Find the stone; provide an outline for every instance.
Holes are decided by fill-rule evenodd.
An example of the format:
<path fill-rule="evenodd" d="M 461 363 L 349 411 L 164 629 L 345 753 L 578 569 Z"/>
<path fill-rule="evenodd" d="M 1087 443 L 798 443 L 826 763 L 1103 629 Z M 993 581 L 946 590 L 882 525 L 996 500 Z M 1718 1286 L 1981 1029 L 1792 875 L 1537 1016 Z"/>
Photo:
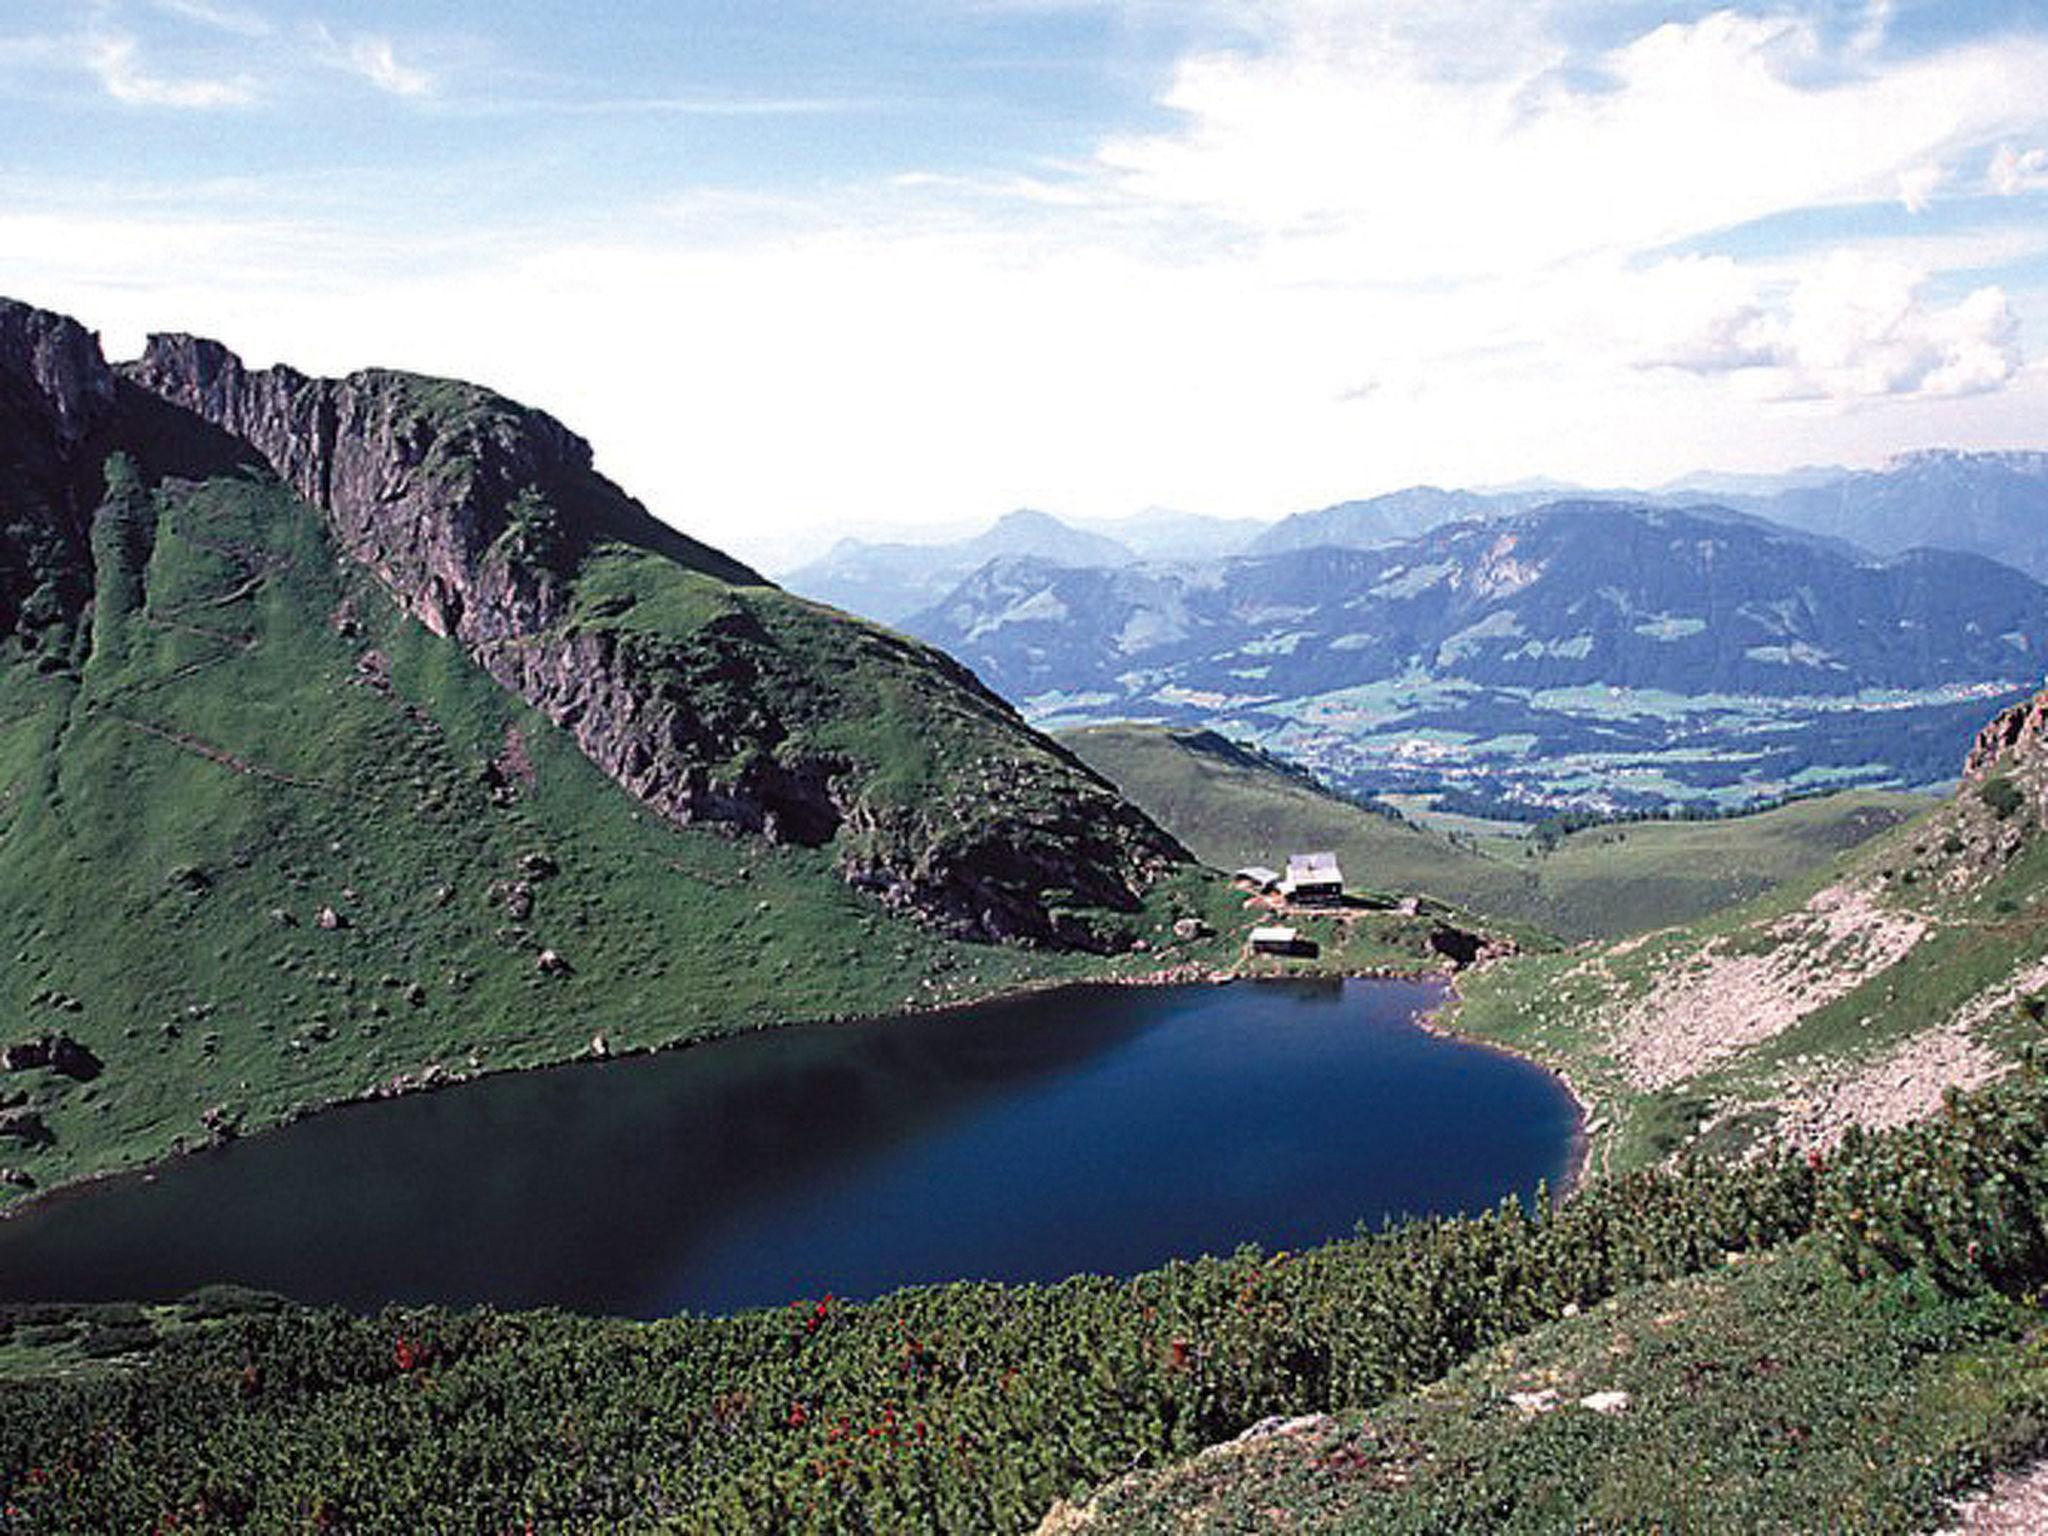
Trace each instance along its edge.
<path fill-rule="evenodd" d="M 45 1145 L 55 1140 L 41 1113 L 31 1108 L 17 1108 L 0 1113 L 0 1137 L 12 1138 L 28 1145 Z"/>
<path fill-rule="evenodd" d="M 0 1071 L 13 1072 L 47 1067 L 82 1083 L 91 1081 L 101 1074 L 104 1065 L 95 1054 L 66 1033 L 54 1033 L 0 1047 Z"/>
<path fill-rule="evenodd" d="M 93 1052 L 65 1033 L 51 1037 L 49 1065 L 60 1074 L 82 1082 L 93 1081 L 103 1072 L 103 1063 Z"/>
<path fill-rule="evenodd" d="M 317 926 L 324 931 L 335 931 L 347 928 L 349 924 L 348 918 L 331 906 L 323 906 L 319 909 L 316 919 Z"/>
<path fill-rule="evenodd" d="M 30 1070 L 47 1065 L 49 1061 L 48 1036 L 10 1044 L 0 1049 L 0 1071 L 11 1072 Z"/>
<path fill-rule="evenodd" d="M 549 976 L 566 976 L 572 973 L 572 969 L 567 961 L 552 949 L 543 949 L 537 958 L 536 968 L 541 974 Z"/>

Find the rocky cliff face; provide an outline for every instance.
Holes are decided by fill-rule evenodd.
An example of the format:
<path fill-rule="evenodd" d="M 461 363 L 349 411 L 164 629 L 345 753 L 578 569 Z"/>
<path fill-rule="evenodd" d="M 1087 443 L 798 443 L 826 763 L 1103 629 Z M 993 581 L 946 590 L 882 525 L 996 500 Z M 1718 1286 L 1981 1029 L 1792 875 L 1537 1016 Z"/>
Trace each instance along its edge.
<path fill-rule="evenodd" d="M 111 415 L 115 400 L 114 375 L 104 360 L 95 337 L 72 319 L 0 298 L 0 404 L 32 420 L 40 420 L 61 452 L 70 452 Z"/>
<path fill-rule="evenodd" d="M 115 408 L 115 381 L 93 336 L 71 319 L 0 299 L 0 639 L 11 637 L 55 666 L 70 642 L 74 624 L 90 593 L 90 559 L 86 544 L 97 474 L 82 446 L 110 420 Z"/>
<path fill-rule="evenodd" d="M 2048 765 L 2048 693 L 2043 693 L 2001 712 L 1978 733 L 1965 762 L 1963 776 L 1965 783 L 1980 783 L 2001 770 L 2018 766 L 2039 768 Z"/>
<path fill-rule="evenodd" d="M 1927 855 L 1927 872 L 1946 888 L 1961 889 L 1979 884 L 2009 866 L 2048 822 L 2048 691 L 2003 710 L 1979 731 L 1967 756 L 1956 795 L 1940 814 L 1939 836 L 1931 832 L 1919 850 Z"/>
<path fill-rule="evenodd" d="M 1118 940 L 1075 908 L 1136 909 L 1144 885 L 1187 856 L 1172 839 L 940 653 L 800 603 L 732 559 L 669 528 L 593 470 L 590 447 L 556 420 L 475 386 L 382 371 L 318 380 L 283 367 L 252 371 L 221 344 L 187 336 L 154 336 L 141 359 L 110 372 L 86 332 L 18 322 L 0 341 L 16 376 L 38 381 L 36 437 L 76 445 L 124 400 L 250 447 L 326 519 L 339 551 L 374 574 L 403 608 L 566 731 L 612 779 L 664 817 L 833 850 L 844 878 L 957 934 L 1102 946 Z M 626 571 L 628 590 L 592 595 L 595 568 Z"/>
<path fill-rule="evenodd" d="M 252 445 L 303 498 L 327 513 L 342 548 L 377 574 L 413 614 L 438 633 L 478 644 L 525 636 L 561 617 L 566 594 L 560 575 L 596 542 L 618 538 L 730 582 L 761 580 L 743 564 L 669 529 L 594 472 L 589 444 L 552 418 L 474 386 L 376 370 L 337 380 L 308 378 L 284 366 L 253 372 L 220 343 L 182 335 L 152 336 L 143 357 L 121 370 L 130 381 Z"/>

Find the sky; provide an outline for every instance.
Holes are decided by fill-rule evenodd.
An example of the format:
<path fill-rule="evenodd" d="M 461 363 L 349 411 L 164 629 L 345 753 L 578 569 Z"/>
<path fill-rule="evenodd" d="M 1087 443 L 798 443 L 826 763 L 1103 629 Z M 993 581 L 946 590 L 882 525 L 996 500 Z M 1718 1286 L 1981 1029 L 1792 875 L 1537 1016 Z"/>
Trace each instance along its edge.
<path fill-rule="evenodd" d="M 1875 464 L 1910 448 L 2048 447 L 2048 14 L 2040 0 L 1743 0 L 1667 5 L 1591 0 L 410 0 L 0 0 L 0 293 L 78 316 L 121 358 L 156 330 L 214 335 L 250 361 L 330 374 L 383 365 L 476 379 L 555 414 L 593 442 L 600 467 L 673 524 L 777 570 L 847 534 L 961 528 L 1024 505 L 1098 521 L 1156 508 L 1264 518 L 1417 483 L 1653 485 L 1694 472 Z"/>

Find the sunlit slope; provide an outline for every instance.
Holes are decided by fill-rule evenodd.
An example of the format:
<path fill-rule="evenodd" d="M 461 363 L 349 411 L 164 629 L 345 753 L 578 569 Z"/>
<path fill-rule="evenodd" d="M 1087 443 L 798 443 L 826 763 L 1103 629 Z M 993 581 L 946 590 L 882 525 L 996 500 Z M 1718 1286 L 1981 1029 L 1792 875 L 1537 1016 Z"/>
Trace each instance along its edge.
<path fill-rule="evenodd" d="M 1211 733 L 1122 725 L 1074 729 L 1059 738 L 1210 864 L 1227 869 L 1252 864 L 1274 866 L 1291 852 L 1333 848 L 1352 883 L 1387 892 L 1421 892 L 1486 917 L 1527 923 L 1568 938 L 1612 937 L 1695 918 L 1769 890 L 1929 806 L 1921 797 L 1866 790 L 1822 797 L 1739 818 L 1688 822 L 1641 822 L 1579 830 L 1548 844 L 1506 836 L 1456 840 L 1342 799 L 1266 755 L 1236 747 Z"/>
<path fill-rule="evenodd" d="M 2044 761 L 2038 700 L 2007 713 L 1983 732 L 1954 799 L 1753 903 L 1703 920 L 1561 955 L 1531 957 L 1467 980 L 1461 1027 L 1565 1066 L 1594 1105 L 1601 1161 L 1637 1162 L 1694 1141 L 1728 1154 L 1766 1137 L 1825 1147 L 1851 1123 L 1892 1125 L 1936 1110 L 1943 1091 L 1998 1077 L 2037 1035 L 2048 987 L 2048 839 L 2042 836 Z"/>

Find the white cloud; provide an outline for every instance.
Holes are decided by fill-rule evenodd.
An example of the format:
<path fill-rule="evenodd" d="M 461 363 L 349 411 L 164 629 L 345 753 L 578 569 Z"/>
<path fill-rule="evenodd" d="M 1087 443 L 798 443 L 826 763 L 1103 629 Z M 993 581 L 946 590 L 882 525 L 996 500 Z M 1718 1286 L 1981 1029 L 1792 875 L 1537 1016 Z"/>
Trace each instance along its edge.
<path fill-rule="evenodd" d="M 2048 171 L 2031 144 L 2048 142 L 2048 41 L 2022 35 L 1900 60 L 1780 14 L 1659 26 L 1587 58 L 1558 43 L 1553 2 L 1245 0 L 1229 8 L 1246 46 L 1187 58 L 1166 86 L 1167 128 L 1118 136 L 1078 162 L 949 163 L 822 192 L 657 185 L 595 227 L 535 206 L 520 227 L 455 218 L 472 165 L 424 162 L 435 183 L 361 166 L 361 184 L 321 180 L 321 203 L 226 196 L 122 201 L 115 187 L 0 188 L 0 289 L 70 310 L 129 344 L 150 326 L 214 333 L 251 355 L 329 373 L 377 363 L 477 377 L 557 413 L 596 442 L 603 467 L 677 524 L 748 553 L 790 527 L 876 520 L 946 524 L 1027 504 L 1101 517 L 1152 504 L 1271 514 L 1410 482 L 1512 481 L 1537 472 L 1597 483 L 1656 482 L 1701 466 L 1756 470 L 1801 461 L 1869 462 L 1923 442 L 2042 441 L 2048 373 L 2024 367 L 2018 333 L 2048 302 L 2016 281 L 1963 294 L 1954 274 L 2038 260 L 2048 236 L 2013 219 L 1967 226 L 1943 186 L 2024 188 Z M 1668 254 L 1713 247 L 1717 232 L 1795 214 L 1801 246 L 1746 234 L 1737 258 Z M 296 31 L 285 70 L 374 72 L 331 32 L 324 58 Z M 1928 211 L 1904 234 L 1892 203 L 1904 197 Z M 482 109 L 446 76 L 444 110 Z M 1832 258 L 1810 230 L 1846 230 Z"/>
<path fill-rule="evenodd" d="M 404 97 L 419 97 L 431 93 L 435 87 L 435 78 L 429 71 L 400 62 L 394 41 L 387 36 L 363 34 L 344 40 L 338 38 L 322 23 L 313 29 L 318 51 L 324 61 L 364 80 L 383 92 Z"/>
<path fill-rule="evenodd" d="M 1903 207 L 1910 213 L 1918 214 L 1925 211 L 1932 201 L 1934 195 L 1946 178 L 1945 170 L 1937 163 L 1928 162 L 1904 168 L 1897 176 L 1898 197 Z"/>
<path fill-rule="evenodd" d="M 1668 327 L 1641 355 L 1642 364 L 1697 373 L 1738 375 L 1743 389 L 1760 399 L 1852 400 L 1916 395 L 1961 396 L 1996 390 L 2017 375 L 2022 365 L 2017 322 L 2006 294 L 1995 286 L 1982 287 L 1948 306 L 1928 301 L 1926 274 L 1893 262 L 1842 251 L 1810 266 L 1784 292 L 1772 293 L 1724 257 L 1666 263 L 1644 276 L 1644 318 Z"/>
<path fill-rule="evenodd" d="M 2007 196 L 2048 187 L 2048 151 L 2040 147 L 2031 147 L 2023 150 L 2008 142 L 1999 144 L 1993 154 L 1986 174 L 1992 187 L 2000 195 Z"/>
<path fill-rule="evenodd" d="M 1882 48 L 1888 40 L 1896 9 L 1895 0 L 1868 0 L 1861 25 L 1850 40 L 1851 51 L 1860 54 L 1873 53 Z"/>
<path fill-rule="evenodd" d="M 245 78 L 171 77 L 149 73 L 141 64 L 137 39 L 125 34 L 105 34 L 88 40 L 84 62 L 111 98 L 128 105 L 204 110 L 246 105 L 255 99 L 255 89 Z"/>
<path fill-rule="evenodd" d="M 1339 247 L 1355 277 L 1395 281 L 1498 272 L 1604 252 L 1655 248 L 1791 210 L 1930 192 L 1929 169 L 1951 146 L 1985 142 L 2041 119 L 2048 41 L 2024 35 L 1880 66 L 1845 67 L 1814 26 L 1788 15 L 1713 14 L 1695 22 L 1664 24 L 1589 60 L 1576 61 L 1539 26 L 1544 9 L 1390 3 L 1369 8 L 1311 3 L 1270 52 L 1211 52 L 1183 62 L 1163 100 L 1182 120 L 1172 131 L 1118 139 L 1103 147 L 1101 163 L 1134 200 L 1208 215 L 1258 237 Z M 1480 48 L 1460 56 L 1439 44 L 1436 29 L 1469 27 Z"/>

